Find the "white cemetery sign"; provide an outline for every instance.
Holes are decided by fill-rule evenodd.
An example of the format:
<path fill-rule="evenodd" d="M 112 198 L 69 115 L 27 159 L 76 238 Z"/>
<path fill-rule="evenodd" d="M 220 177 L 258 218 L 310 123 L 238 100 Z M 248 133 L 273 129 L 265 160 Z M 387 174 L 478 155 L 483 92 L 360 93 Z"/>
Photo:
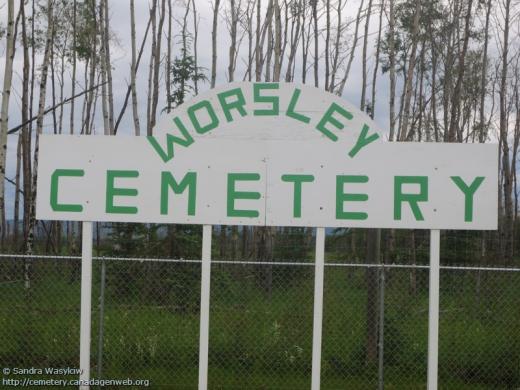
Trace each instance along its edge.
<path fill-rule="evenodd" d="M 152 137 L 43 135 L 41 139 L 38 178 L 37 218 L 55 220 L 293 226 L 453 229 L 495 229 L 497 222 L 497 146 L 489 144 L 399 143 L 383 142 L 383 137 L 371 119 L 336 96 L 311 87 L 272 83 L 242 83 L 230 85 L 198 96 L 163 119 Z"/>
<path fill-rule="evenodd" d="M 97 221 L 159 223 L 295 226 L 318 227 L 317 242 L 324 244 L 324 227 L 403 228 L 422 229 L 444 229 L 489 230 L 497 228 L 497 183 L 498 145 L 489 144 L 401 143 L 384 142 L 384 135 L 370 118 L 339 97 L 313 87 L 282 83 L 232 83 L 197 96 L 161 119 L 152 137 L 41 135 L 38 175 L 37 218 L 48 220 Z M 319 360 L 321 348 L 321 314 L 323 249 L 317 246 L 315 313 L 315 339 L 313 359 L 313 388 L 319 387 Z M 200 388 L 206 388 L 207 352 L 207 327 L 209 304 L 209 251 L 205 248 L 207 265 L 202 276 Z M 429 388 L 436 387 L 436 351 L 430 352 L 430 359 Z M 436 349 L 435 320 L 435 311 L 430 316 L 430 349 Z"/>

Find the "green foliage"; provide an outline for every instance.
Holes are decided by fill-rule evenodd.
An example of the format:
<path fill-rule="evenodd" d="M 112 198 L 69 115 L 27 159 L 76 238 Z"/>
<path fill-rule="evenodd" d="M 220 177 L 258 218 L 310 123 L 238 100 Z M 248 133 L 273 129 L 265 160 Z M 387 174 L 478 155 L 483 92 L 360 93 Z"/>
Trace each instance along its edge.
<path fill-rule="evenodd" d="M 167 97 L 168 106 L 163 109 L 168 110 L 184 103 L 186 98 L 195 92 L 195 83 L 208 80 L 204 73 L 205 68 L 198 66 L 195 61 L 195 57 L 190 52 L 192 37 L 190 33 L 183 29 L 182 31 L 180 44 L 182 45 L 180 50 L 181 55 L 174 58 L 173 62 L 168 70 L 171 76 L 170 81 L 170 93 Z"/>
<path fill-rule="evenodd" d="M 169 105 L 175 107 L 183 103 L 186 97 L 194 92 L 194 82 L 207 80 L 202 67 L 196 66 L 194 57 L 190 55 L 186 55 L 180 58 L 176 57 L 174 60 L 169 71 L 171 75 L 171 85 L 172 93 L 167 97 Z"/>
<path fill-rule="evenodd" d="M 111 251 L 106 253 L 115 256 L 123 256 L 142 257 L 146 255 L 148 247 L 153 244 L 149 240 L 156 238 L 157 229 L 156 225 L 137 224 L 127 223 L 114 223 L 110 225 L 109 242 L 111 245 Z"/>
<path fill-rule="evenodd" d="M 199 290 L 200 269 L 189 264 L 180 264 L 175 268 L 165 262 L 148 262 L 144 264 L 136 262 L 121 264 L 117 262 L 110 262 L 107 267 L 112 287 L 108 292 L 115 297 L 125 299 L 136 291 L 141 291 L 146 299 L 160 305 L 167 305 L 170 310 L 185 312 L 194 312 L 198 310 L 199 300 L 197 296 L 186 292 Z M 179 225 L 166 229 L 165 225 L 151 224 L 111 223 L 108 244 L 104 246 L 101 254 L 107 256 L 153 258 L 193 259 L 200 257 L 201 239 L 201 227 L 194 225 Z"/>
<path fill-rule="evenodd" d="M 413 33 L 413 24 L 416 5 L 416 0 L 405 0 L 407 1 L 397 3 L 395 7 L 395 16 L 396 24 L 394 27 L 394 51 L 396 64 L 396 70 L 399 74 L 404 72 L 411 43 L 411 37 Z M 446 12 L 442 3 L 438 0 L 420 0 L 422 5 L 420 6 L 421 12 L 419 22 L 418 40 L 421 42 L 426 42 L 438 36 L 442 39 L 443 22 Z M 381 55 L 382 73 L 389 71 L 390 65 L 389 55 L 390 53 L 390 32 L 388 26 L 381 44 Z"/>
<path fill-rule="evenodd" d="M 431 30 L 429 29 L 440 29 L 448 10 L 441 0 L 418 0 L 420 3 L 419 30 L 419 37 L 425 37 Z M 397 29 L 403 33 L 405 40 L 409 40 L 412 33 L 417 0 L 406 0 L 396 3 L 395 10 L 397 25 Z"/>
<path fill-rule="evenodd" d="M 101 39 L 101 34 L 96 22 L 99 18 L 99 8 L 100 4 L 92 0 L 76 0 L 76 10 L 74 10 L 74 2 L 69 0 L 59 0 L 54 2 L 52 11 L 53 43 L 53 49 L 56 57 L 63 55 L 68 61 L 72 61 L 73 55 L 75 52 L 78 61 L 89 61 L 100 55 Z M 35 28 L 34 36 L 30 37 L 31 29 L 27 29 L 28 37 L 28 44 L 33 47 L 38 51 L 43 51 L 45 47 L 47 30 L 47 1 L 40 1 L 37 5 L 34 16 L 27 16 L 27 23 L 29 27 L 34 22 Z M 74 12 L 76 21 L 75 44 L 73 26 Z M 114 36 L 110 32 L 109 39 L 114 41 Z M 94 50 L 94 43 L 97 48 Z M 18 38 L 21 39 L 21 33 Z"/>
<path fill-rule="evenodd" d="M 101 37 L 100 32 L 96 25 L 96 16 L 97 10 L 94 4 L 91 0 L 86 0 L 77 2 L 76 17 L 76 44 L 74 48 L 72 45 L 74 40 L 70 40 L 69 54 L 73 50 L 75 51 L 79 60 L 85 60 L 90 59 L 100 54 Z M 68 6 L 64 8 L 65 17 L 70 18 L 67 20 L 72 20 L 73 16 L 73 8 L 71 5 L 74 3 L 69 1 Z M 93 52 L 94 46 L 94 39 L 97 48 L 95 52 Z"/>
<path fill-rule="evenodd" d="M 275 237 L 273 257 L 276 259 L 290 261 L 296 261 L 301 262 L 313 258 L 315 239 L 311 228 L 293 228 L 286 230 L 279 230 Z M 285 284 L 290 285 L 293 283 L 298 283 L 302 277 L 308 276 L 308 269 L 305 267 L 284 267 L 273 274 L 273 284 Z"/>

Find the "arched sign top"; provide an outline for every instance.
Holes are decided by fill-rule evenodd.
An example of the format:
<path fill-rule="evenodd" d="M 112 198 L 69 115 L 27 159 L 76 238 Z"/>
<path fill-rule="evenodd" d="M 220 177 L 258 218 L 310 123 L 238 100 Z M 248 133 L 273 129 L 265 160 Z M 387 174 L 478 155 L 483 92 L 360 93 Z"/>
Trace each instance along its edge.
<path fill-rule="evenodd" d="M 184 153 L 183 148 L 190 148 L 196 145 L 198 139 L 211 139 L 255 142 L 255 148 L 267 147 L 265 141 L 324 143 L 345 151 L 345 155 L 353 158 L 364 148 L 373 142 L 382 140 L 378 127 L 370 117 L 341 98 L 318 88 L 290 83 L 266 82 L 235 82 L 200 94 L 162 117 L 154 130 L 154 135 L 149 141 L 160 158 L 165 162 L 173 160 L 178 149 L 180 153 Z"/>
<path fill-rule="evenodd" d="M 339 97 L 313 87 L 284 83 L 244 83 L 228 84 L 201 94 L 162 117 L 151 137 L 69 136 L 42 136 L 40 144 L 40 160 L 38 178 L 37 217 L 43 219 L 94 221 L 248 225 L 435 229 L 495 229 L 497 224 L 497 178 L 498 146 L 482 144 L 396 143 L 384 142 L 376 124 L 367 116 Z"/>

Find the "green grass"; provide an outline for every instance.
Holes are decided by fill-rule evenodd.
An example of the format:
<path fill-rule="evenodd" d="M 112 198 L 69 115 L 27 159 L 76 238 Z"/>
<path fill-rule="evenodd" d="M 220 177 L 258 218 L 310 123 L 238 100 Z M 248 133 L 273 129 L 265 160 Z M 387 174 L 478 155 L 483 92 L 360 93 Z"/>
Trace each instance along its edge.
<path fill-rule="evenodd" d="M 309 387 L 312 351 L 313 275 L 312 268 L 288 279 L 289 267 L 274 267 L 272 291 L 265 291 L 253 267 L 213 266 L 210 325 L 209 383 L 211 389 L 300 389 Z M 184 279 L 174 272 L 155 280 L 156 286 L 147 286 L 145 282 L 150 265 L 132 264 L 138 283 L 128 290 L 118 290 L 116 282 L 121 283 L 116 274 L 127 265 L 108 268 L 105 310 L 103 378 L 149 379 L 156 386 L 191 389 L 197 386 L 199 322 L 199 285 L 189 282 L 181 307 L 174 301 L 182 288 L 164 287 L 160 283 L 173 286 Z M 476 273 L 441 273 L 441 304 L 439 362 L 440 384 L 443 389 L 505 389 L 520 387 L 520 274 L 493 273 L 482 279 L 478 295 L 476 288 Z M 23 282 L 0 283 L 0 364 L 5 367 L 78 367 L 80 282 L 71 278 L 71 268 L 48 263 L 36 265 L 30 295 L 24 291 Z M 365 271 L 334 267 L 326 267 L 322 359 L 322 389 L 353 389 L 377 387 L 377 365 L 365 359 L 366 305 Z M 408 270 L 393 270 L 388 274 L 385 292 L 385 389 L 420 389 L 425 387 L 426 373 L 428 304 L 427 271 L 417 271 L 417 292 L 410 294 Z M 99 270 L 97 264 L 94 270 L 92 341 L 92 374 L 97 372 Z M 160 300 L 149 298 L 147 291 L 164 291 L 167 296 Z"/>

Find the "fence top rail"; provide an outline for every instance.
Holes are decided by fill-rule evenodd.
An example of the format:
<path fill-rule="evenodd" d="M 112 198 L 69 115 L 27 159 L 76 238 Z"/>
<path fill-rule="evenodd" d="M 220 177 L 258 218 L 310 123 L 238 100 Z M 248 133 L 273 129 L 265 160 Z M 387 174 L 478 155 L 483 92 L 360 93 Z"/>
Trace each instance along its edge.
<path fill-rule="evenodd" d="M 348 263 L 326 262 L 324 266 L 329 267 L 372 268 L 397 269 L 429 269 L 430 265 L 383 263 Z M 214 264 L 245 265 L 261 265 L 284 266 L 315 266 L 314 261 L 307 262 L 286 260 L 274 261 L 227 260 L 210 260 Z M 200 264 L 202 259 L 190 259 L 152 258 L 130 257 L 104 256 L 95 256 L 92 260 L 119 261 L 158 262 L 183 263 L 191 263 Z M 25 259 L 34 260 L 38 259 L 49 260 L 81 260 L 81 256 L 75 255 L 39 255 L 17 254 L 0 254 L 0 259 Z M 442 265 L 439 267 L 443 270 L 480 271 L 515 272 L 520 272 L 520 268 L 512 267 L 487 267 L 465 266 L 454 266 Z"/>

